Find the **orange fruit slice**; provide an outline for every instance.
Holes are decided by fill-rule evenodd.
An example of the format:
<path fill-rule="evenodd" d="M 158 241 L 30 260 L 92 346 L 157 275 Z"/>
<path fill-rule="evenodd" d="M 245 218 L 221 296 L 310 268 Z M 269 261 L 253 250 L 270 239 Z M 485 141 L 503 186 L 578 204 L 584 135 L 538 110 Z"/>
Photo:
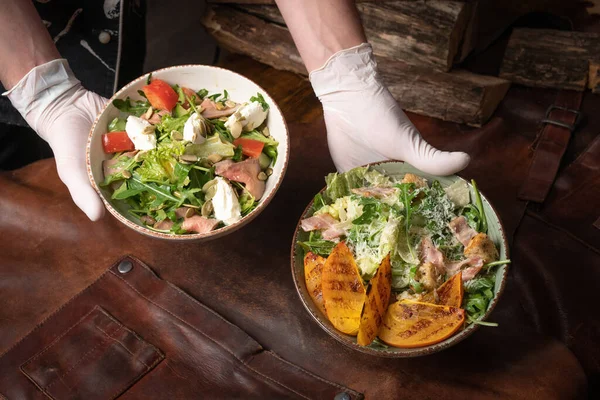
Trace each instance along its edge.
<path fill-rule="evenodd" d="M 364 307 L 362 312 L 357 339 L 357 343 L 363 346 L 367 346 L 375 339 L 382 324 L 386 311 L 388 307 L 391 294 L 392 275 L 391 270 L 390 256 L 388 255 L 382 262 L 373 278 L 370 281 L 370 285 L 367 293 Z"/>
<path fill-rule="evenodd" d="M 464 292 L 462 278 L 462 271 L 456 274 L 435 290 L 437 293 L 437 301 L 435 301 L 435 297 L 433 292 L 428 293 L 422 298 L 422 302 L 454 307 L 461 308 Z"/>
<path fill-rule="evenodd" d="M 389 306 L 382 326 L 378 334 L 380 339 L 387 344 L 395 347 L 406 348 L 421 347 L 437 343 L 451 336 L 464 325 L 465 313 L 463 309 L 453 307 L 437 305 L 408 300 L 393 303 Z"/>
<path fill-rule="evenodd" d="M 361 313 L 365 300 L 365 288 L 353 256 L 350 250 L 345 243 L 339 242 L 333 250 L 325 262 L 322 273 L 322 290 L 328 318 L 335 328 L 344 333 L 353 336 L 357 334 L 360 322 Z"/>
<path fill-rule="evenodd" d="M 326 259 L 309 251 L 305 256 L 304 261 L 304 269 L 306 286 L 309 294 L 315 304 L 321 311 L 326 316 L 326 312 L 322 289 L 322 275 L 323 267 L 326 261 Z"/>

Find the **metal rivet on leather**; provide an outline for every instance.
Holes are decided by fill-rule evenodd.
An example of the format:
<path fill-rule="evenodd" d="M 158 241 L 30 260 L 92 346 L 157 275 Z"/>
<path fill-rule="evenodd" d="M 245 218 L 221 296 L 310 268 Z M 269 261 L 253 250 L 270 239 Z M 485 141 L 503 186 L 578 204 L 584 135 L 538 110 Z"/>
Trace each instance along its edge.
<path fill-rule="evenodd" d="M 334 400 L 351 400 L 351 396 L 346 392 L 339 392 L 341 393 L 336 394 L 334 398 Z"/>
<path fill-rule="evenodd" d="M 125 274 L 131 271 L 133 267 L 133 265 L 131 261 L 125 260 L 126 261 L 122 261 L 118 266 L 118 271 L 123 274 Z"/>
<path fill-rule="evenodd" d="M 99 34 L 99 41 L 103 44 L 107 44 L 110 42 L 111 38 L 111 36 L 109 32 L 103 31 Z"/>

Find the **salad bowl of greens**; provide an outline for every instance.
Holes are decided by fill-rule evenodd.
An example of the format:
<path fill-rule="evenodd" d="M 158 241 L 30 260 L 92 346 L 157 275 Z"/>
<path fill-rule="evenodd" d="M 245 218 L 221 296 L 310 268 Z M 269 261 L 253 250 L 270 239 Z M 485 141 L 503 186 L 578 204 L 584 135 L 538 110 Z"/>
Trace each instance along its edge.
<path fill-rule="evenodd" d="M 478 189 L 474 181 L 469 182 L 456 175 L 443 177 L 427 174 L 403 162 L 387 161 L 356 168 L 345 173 L 331 173 L 326 178 L 326 187 L 314 197 L 301 217 L 292 241 L 291 264 L 295 286 L 307 311 L 326 332 L 347 346 L 372 355 L 387 357 L 414 357 L 438 352 L 455 344 L 472 334 L 480 325 L 495 326 L 488 318 L 504 289 L 509 261 L 509 250 L 500 218 L 488 200 Z"/>
<path fill-rule="evenodd" d="M 140 233 L 157 238 L 173 240 L 206 240 L 222 236 L 242 227 L 258 215 L 273 198 L 283 179 L 289 159 L 289 142 L 287 126 L 278 106 L 265 90 L 245 77 L 223 68 L 200 65 L 183 65 L 158 70 L 132 81 L 111 98 L 92 126 L 87 145 L 87 168 L 90 181 L 110 213 L 122 223 Z"/>

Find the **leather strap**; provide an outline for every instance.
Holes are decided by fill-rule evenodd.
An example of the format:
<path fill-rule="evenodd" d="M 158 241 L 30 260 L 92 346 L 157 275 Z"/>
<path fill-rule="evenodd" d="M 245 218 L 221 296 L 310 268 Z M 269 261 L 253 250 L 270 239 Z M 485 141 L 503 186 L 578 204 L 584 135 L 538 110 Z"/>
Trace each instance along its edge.
<path fill-rule="evenodd" d="M 555 179 L 563 156 L 567 148 L 572 133 L 576 128 L 580 118 L 580 109 L 583 93 L 572 91 L 561 90 L 558 93 L 554 104 L 548 108 L 545 118 L 541 121 L 544 125 L 540 133 L 539 138 L 528 173 L 519 191 L 518 199 L 542 203 L 545 199 Z"/>

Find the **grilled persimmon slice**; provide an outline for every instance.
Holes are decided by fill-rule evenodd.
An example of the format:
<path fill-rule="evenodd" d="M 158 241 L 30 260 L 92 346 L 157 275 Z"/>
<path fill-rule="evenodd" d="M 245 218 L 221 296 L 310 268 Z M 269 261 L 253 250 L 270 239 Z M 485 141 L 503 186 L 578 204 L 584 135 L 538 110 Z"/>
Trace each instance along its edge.
<path fill-rule="evenodd" d="M 335 247 L 327 259 L 324 265 L 322 275 L 322 285 L 323 297 L 325 304 L 327 316 L 335 328 L 344 333 L 350 335 L 357 335 L 360 322 L 361 313 L 365 300 L 365 288 L 357 266 L 353 256 L 350 250 L 344 242 L 340 242 Z"/>
<path fill-rule="evenodd" d="M 309 251 L 305 256 L 304 261 L 304 269 L 306 286 L 309 294 L 316 306 L 321 310 L 324 315 L 327 315 L 323 297 L 322 284 L 322 272 L 326 259 Z"/>
<path fill-rule="evenodd" d="M 433 292 L 428 293 L 423 297 L 422 302 L 433 303 L 435 304 L 453 307 L 461 307 L 463 299 L 464 293 L 462 278 L 462 272 L 458 272 L 438 288 L 435 290 L 437 293 L 437 302 Z"/>
<path fill-rule="evenodd" d="M 388 255 L 382 262 L 373 278 L 370 281 L 370 283 L 361 317 L 357 339 L 358 345 L 366 346 L 370 344 L 376 337 L 381 326 L 389 304 L 391 293 L 392 274 L 391 269 L 390 256 Z"/>
<path fill-rule="evenodd" d="M 465 319 L 465 313 L 463 309 L 453 307 L 437 305 L 409 300 L 403 300 L 394 303 L 389 306 L 378 336 L 385 343 L 392 346 L 402 348 L 411 348 L 427 346 L 437 343 L 449 337 L 462 327 Z"/>

